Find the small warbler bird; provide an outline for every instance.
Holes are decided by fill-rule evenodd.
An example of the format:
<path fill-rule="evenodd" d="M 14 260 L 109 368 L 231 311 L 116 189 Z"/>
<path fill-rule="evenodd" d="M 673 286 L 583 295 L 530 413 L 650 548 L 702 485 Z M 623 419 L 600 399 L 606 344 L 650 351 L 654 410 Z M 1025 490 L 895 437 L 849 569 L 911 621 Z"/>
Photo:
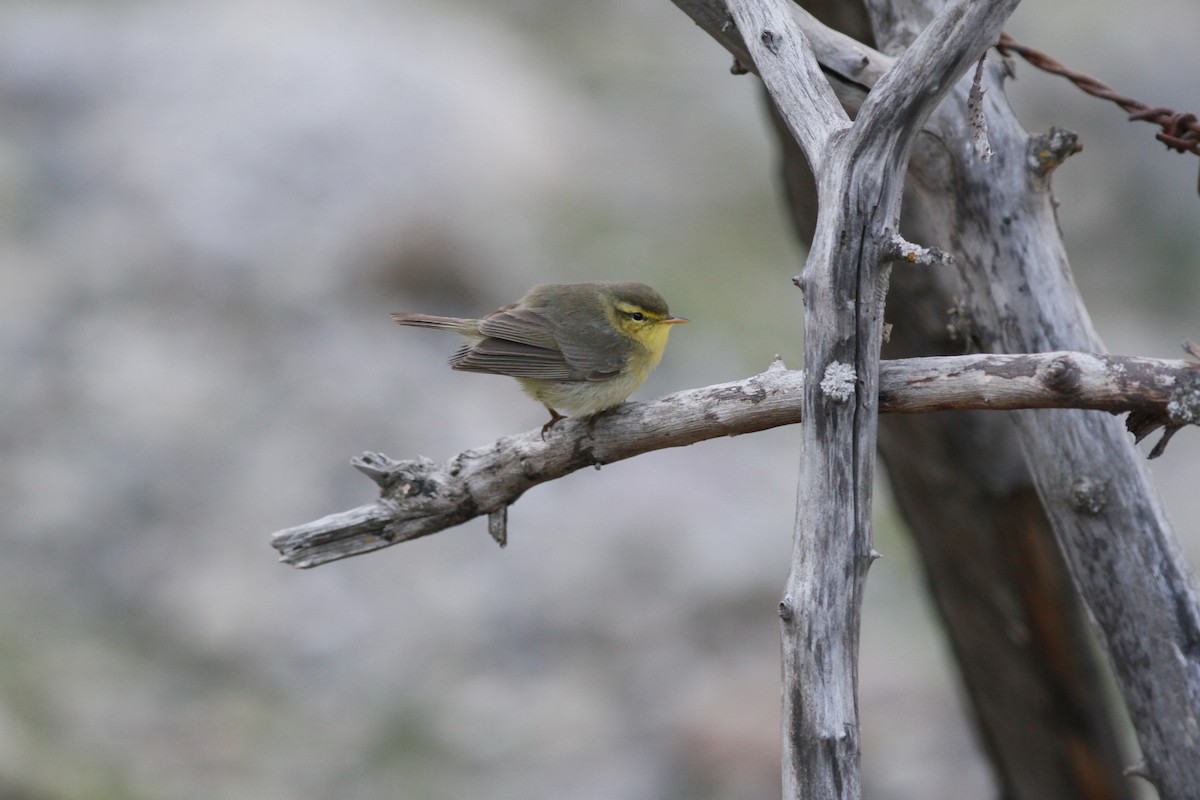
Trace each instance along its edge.
<path fill-rule="evenodd" d="M 452 369 L 516 377 L 526 393 L 544 405 L 552 415 L 542 434 L 564 417 L 594 416 L 625 401 L 644 381 L 661 359 L 672 326 L 689 320 L 670 315 L 667 303 L 658 292 L 641 282 L 615 283 L 546 284 L 533 287 L 519 301 L 476 320 L 407 313 L 390 314 L 397 324 L 457 332 L 468 340 L 449 358 Z"/>

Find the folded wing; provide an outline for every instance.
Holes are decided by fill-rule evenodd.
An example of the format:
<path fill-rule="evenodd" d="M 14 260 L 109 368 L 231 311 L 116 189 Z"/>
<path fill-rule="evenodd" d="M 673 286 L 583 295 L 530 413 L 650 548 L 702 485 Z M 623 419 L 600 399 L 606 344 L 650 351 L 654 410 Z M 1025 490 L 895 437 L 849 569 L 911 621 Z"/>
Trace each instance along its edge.
<path fill-rule="evenodd" d="M 463 345 L 451 358 L 450 363 L 457 370 L 557 381 L 605 381 L 617 376 L 623 367 L 624 345 L 618 332 L 600 326 L 581 328 L 570 320 L 554 320 L 548 309 L 507 307 L 481 320 L 479 330 L 486 337 L 475 345 Z M 592 339 L 603 341 L 607 336 L 616 346 L 598 347 Z"/>

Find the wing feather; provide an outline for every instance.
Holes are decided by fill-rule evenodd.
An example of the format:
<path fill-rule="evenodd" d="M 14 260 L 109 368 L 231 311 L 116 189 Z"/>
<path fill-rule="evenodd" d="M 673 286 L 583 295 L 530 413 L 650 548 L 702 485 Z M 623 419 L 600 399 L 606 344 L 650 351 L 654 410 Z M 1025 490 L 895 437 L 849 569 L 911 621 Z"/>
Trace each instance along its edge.
<path fill-rule="evenodd" d="M 480 332 L 489 337 L 525 344 L 546 349 L 558 349 L 554 331 L 554 322 L 547 313 L 547 309 L 508 307 L 494 312 L 480 321 Z"/>
<path fill-rule="evenodd" d="M 578 315 L 567 316 L 544 307 L 531 308 L 510 306 L 492 313 L 480 321 L 479 330 L 486 338 L 474 345 L 465 345 L 450 359 L 453 369 L 556 381 L 607 381 L 620 374 L 629 345 L 621 335 L 606 324 L 581 322 Z"/>

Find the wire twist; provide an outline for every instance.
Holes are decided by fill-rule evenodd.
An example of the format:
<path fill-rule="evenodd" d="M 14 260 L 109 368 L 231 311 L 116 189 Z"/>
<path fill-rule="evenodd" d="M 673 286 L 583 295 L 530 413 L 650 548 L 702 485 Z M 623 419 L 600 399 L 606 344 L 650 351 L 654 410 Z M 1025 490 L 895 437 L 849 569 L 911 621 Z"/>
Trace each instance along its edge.
<path fill-rule="evenodd" d="M 1064 77 L 1088 94 L 1113 102 L 1127 112 L 1130 120 L 1143 120 L 1158 125 L 1161 129 L 1155 136 L 1170 149 L 1183 153 L 1187 151 L 1200 157 L 1200 121 L 1194 113 L 1179 112 L 1165 107 L 1152 107 L 1132 97 L 1122 94 L 1098 79 L 1071 69 L 1047 54 L 1018 42 L 1006 33 L 1002 33 L 996 49 L 1003 55 L 1016 54 L 1038 69 Z"/>

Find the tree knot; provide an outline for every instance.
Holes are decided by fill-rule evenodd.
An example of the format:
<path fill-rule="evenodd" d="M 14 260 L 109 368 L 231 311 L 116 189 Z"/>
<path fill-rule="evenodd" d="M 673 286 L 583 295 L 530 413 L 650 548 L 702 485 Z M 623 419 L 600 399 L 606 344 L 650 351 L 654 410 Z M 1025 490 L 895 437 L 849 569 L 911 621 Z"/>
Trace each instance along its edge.
<path fill-rule="evenodd" d="M 788 593 L 780 602 L 778 608 L 778 612 L 781 619 L 785 622 L 791 621 L 794 617 L 795 610 L 793 597 Z"/>
<path fill-rule="evenodd" d="M 1078 392 L 1078 368 L 1068 357 L 1060 357 L 1054 359 L 1047 364 L 1043 371 L 1042 376 L 1043 383 L 1049 389 L 1063 395 Z"/>
<path fill-rule="evenodd" d="M 1073 482 L 1070 489 L 1070 504 L 1077 512 L 1092 515 L 1098 515 L 1107 504 L 1109 484 L 1107 481 L 1098 481 L 1088 477 L 1080 477 Z"/>
<path fill-rule="evenodd" d="M 780 43 L 781 39 L 776 33 L 769 29 L 764 29 L 760 35 L 760 39 L 763 45 L 774 55 L 779 56 Z"/>

